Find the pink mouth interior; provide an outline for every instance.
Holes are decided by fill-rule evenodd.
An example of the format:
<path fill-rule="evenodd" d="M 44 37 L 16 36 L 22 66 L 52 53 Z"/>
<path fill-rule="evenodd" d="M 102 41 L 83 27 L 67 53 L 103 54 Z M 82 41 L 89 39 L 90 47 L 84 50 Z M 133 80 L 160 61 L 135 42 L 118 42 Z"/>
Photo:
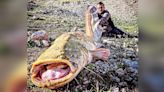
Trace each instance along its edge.
<path fill-rule="evenodd" d="M 38 69 L 38 72 L 37 79 L 44 81 L 49 80 L 54 80 L 62 78 L 69 74 L 71 70 L 69 66 L 63 63 L 53 63 L 51 64 L 39 66 L 41 67 Z"/>
<path fill-rule="evenodd" d="M 53 80 L 61 78 L 65 76 L 69 73 L 70 69 L 69 68 L 65 69 L 59 69 L 61 68 L 57 69 L 59 68 L 55 69 L 51 69 L 47 70 L 44 72 L 43 71 L 41 78 L 42 76 L 42 80 Z"/>

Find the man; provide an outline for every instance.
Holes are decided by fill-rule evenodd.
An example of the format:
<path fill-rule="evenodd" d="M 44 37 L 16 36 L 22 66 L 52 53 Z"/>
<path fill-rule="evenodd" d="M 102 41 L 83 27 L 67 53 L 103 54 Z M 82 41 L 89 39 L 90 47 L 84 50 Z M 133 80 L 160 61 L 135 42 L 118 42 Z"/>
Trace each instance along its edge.
<path fill-rule="evenodd" d="M 97 13 L 94 13 L 97 11 L 96 7 L 92 6 L 88 6 L 87 10 L 85 14 L 85 18 L 86 24 L 85 22 L 86 26 L 86 33 L 88 36 L 89 37 L 95 42 L 97 47 L 101 47 L 99 45 L 101 36 L 103 31 L 100 25 L 99 26 L 99 21 Z"/>
<path fill-rule="evenodd" d="M 112 25 L 113 21 L 112 23 L 109 24 L 108 20 L 112 19 L 111 18 L 111 17 L 110 13 L 106 10 L 105 9 L 105 5 L 101 2 L 100 1 L 97 5 L 97 7 L 93 6 L 88 6 L 86 14 L 87 14 L 88 21 L 86 24 L 86 26 L 88 22 L 88 25 L 90 26 L 88 26 L 90 30 L 87 31 L 86 29 L 86 32 L 90 32 L 90 34 L 92 34 L 92 37 L 95 42 L 97 46 L 98 47 L 102 47 L 103 45 L 101 43 L 101 38 L 104 33 L 106 33 L 106 31 L 111 31 L 113 26 L 115 25 L 113 23 Z M 89 19 L 88 17 L 89 15 Z M 91 33 L 92 31 L 93 33 Z"/>
<path fill-rule="evenodd" d="M 92 18 L 91 20 L 92 22 L 91 21 L 91 26 L 93 30 L 93 35 L 94 33 L 93 37 L 95 41 L 95 42 L 100 43 L 100 38 L 103 36 L 114 36 L 121 35 L 122 37 L 126 35 L 129 37 L 130 37 L 130 35 L 126 33 L 115 27 L 115 26 L 112 20 L 111 21 L 111 16 L 108 10 L 105 9 L 105 7 L 104 3 L 100 2 L 99 2 L 96 7 L 96 10 L 94 9 L 95 7 L 93 6 L 89 6 L 88 8 L 88 12 L 89 10 Z M 94 10 L 96 11 L 92 11 L 93 10 Z"/>
<path fill-rule="evenodd" d="M 95 56 L 99 58 L 103 58 L 101 57 L 105 58 L 102 60 L 107 60 L 110 54 L 110 50 L 109 49 L 101 48 L 101 44 L 99 43 L 103 30 L 101 26 L 99 24 L 100 21 L 97 21 L 95 24 L 93 18 L 94 14 L 97 10 L 96 11 L 96 7 L 92 6 L 88 6 L 88 7 L 85 13 L 85 18 L 86 34 L 89 38 L 95 42 L 97 48 L 94 52 L 93 50 L 93 56 Z M 95 13 L 95 17 L 97 16 Z M 98 17 L 97 18 L 98 20 Z"/>
<path fill-rule="evenodd" d="M 108 36 L 121 35 L 122 37 L 126 35 L 129 37 L 130 37 L 130 35 L 122 31 L 116 27 L 115 26 L 111 18 L 111 16 L 109 12 L 110 11 L 105 10 L 105 6 L 104 3 L 100 2 L 97 4 L 97 11 L 100 22 L 100 25 L 104 28 L 105 32 L 104 31 L 102 35 L 104 36 Z"/>

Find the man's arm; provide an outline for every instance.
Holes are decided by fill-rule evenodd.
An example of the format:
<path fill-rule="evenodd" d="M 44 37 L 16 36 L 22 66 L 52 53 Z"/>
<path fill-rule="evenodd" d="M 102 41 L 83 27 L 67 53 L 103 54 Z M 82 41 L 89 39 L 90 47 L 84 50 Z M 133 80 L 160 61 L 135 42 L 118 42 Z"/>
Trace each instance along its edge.
<path fill-rule="evenodd" d="M 105 18 L 107 20 L 111 17 L 110 13 L 108 11 L 102 15 L 102 18 Z"/>
<path fill-rule="evenodd" d="M 111 19 L 111 16 L 109 12 L 107 10 L 102 16 L 102 18 L 100 20 L 100 26 L 102 23 L 102 25 L 106 23 L 107 22 L 110 17 Z"/>

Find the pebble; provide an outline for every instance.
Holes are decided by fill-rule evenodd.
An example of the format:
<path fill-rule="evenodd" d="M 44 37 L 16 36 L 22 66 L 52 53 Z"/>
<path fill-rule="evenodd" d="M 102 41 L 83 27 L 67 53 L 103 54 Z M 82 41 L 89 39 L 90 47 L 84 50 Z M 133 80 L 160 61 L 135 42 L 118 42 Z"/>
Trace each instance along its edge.
<path fill-rule="evenodd" d="M 116 70 L 116 72 L 120 78 L 122 76 L 125 74 L 125 71 L 121 68 L 120 68 Z"/>
<path fill-rule="evenodd" d="M 116 82 L 119 83 L 120 81 L 120 79 L 118 77 L 112 76 L 111 80 Z"/>
<path fill-rule="evenodd" d="M 84 81 L 83 83 L 84 85 L 90 83 L 90 81 L 86 80 L 88 81 Z"/>
<path fill-rule="evenodd" d="M 123 88 L 122 87 L 121 92 L 127 92 L 125 88 Z"/>
<path fill-rule="evenodd" d="M 35 46 L 41 46 L 41 45 L 40 41 L 36 40 L 33 42 L 37 45 Z"/>
<path fill-rule="evenodd" d="M 134 68 L 130 67 L 126 68 L 127 70 L 127 72 L 132 73 L 138 73 L 138 70 Z"/>
<path fill-rule="evenodd" d="M 126 66 L 138 69 L 139 68 L 139 64 L 138 61 L 132 61 L 128 59 L 123 59 L 123 61 L 125 65 Z"/>
<path fill-rule="evenodd" d="M 127 83 L 125 82 L 121 82 L 120 81 L 119 86 L 123 87 L 127 86 Z"/>
<path fill-rule="evenodd" d="M 48 47 L 50 45 L 47 40 L 42 40 L 42 42 L 44 46 L 44 47 Z"/>
<path fill-rule="evenodd" d="M 110 66 L 110 71 L 114 71 L 114 70 L 118 69 L 118 67 L 116 63 L 112 64 Z"/>
<path fill-rule="evenodd" d="M 133 78 L 129 77 L 125 79 L 125 80 L 129 82 L 133 80 Z"/>
<path fill-rule="evenodd" d="M 109 64 L 107 62 L 99 61 L 101 60 L 98 61 L 95 63 L 96 67 L 96 71 L 102 73 L 103 74 L 107 74 L 105 73 L 109 72 L 110 68 L 111 69 Z"/>
<path fill-rule="evenodd" d="M 42 30 L 32 33 L 31 38 L 33 40 L 46 40 L 48 37 L 48 35 L 46 31 L 45 30 Z"/>
<path fill-rule="evenodd" d="M 113 88 L 112 92 L 119 92 L 119 88 L 117 87 L 115 88 Z"/>

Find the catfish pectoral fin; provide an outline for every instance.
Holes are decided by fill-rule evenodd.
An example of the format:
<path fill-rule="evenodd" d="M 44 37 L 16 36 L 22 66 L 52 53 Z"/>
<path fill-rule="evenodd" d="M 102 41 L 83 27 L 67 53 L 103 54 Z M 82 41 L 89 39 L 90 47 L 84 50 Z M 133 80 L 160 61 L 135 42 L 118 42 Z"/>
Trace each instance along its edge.
<path fill-rule="evenodd" d="M 108 59 L 110 55 L 110 50 L 108 49 L 102 48 L 98 48 L 95 50 L 91 51 L 91 52 L 93 56 L 93 57 L 104 60 L 108 60 Z"/>

